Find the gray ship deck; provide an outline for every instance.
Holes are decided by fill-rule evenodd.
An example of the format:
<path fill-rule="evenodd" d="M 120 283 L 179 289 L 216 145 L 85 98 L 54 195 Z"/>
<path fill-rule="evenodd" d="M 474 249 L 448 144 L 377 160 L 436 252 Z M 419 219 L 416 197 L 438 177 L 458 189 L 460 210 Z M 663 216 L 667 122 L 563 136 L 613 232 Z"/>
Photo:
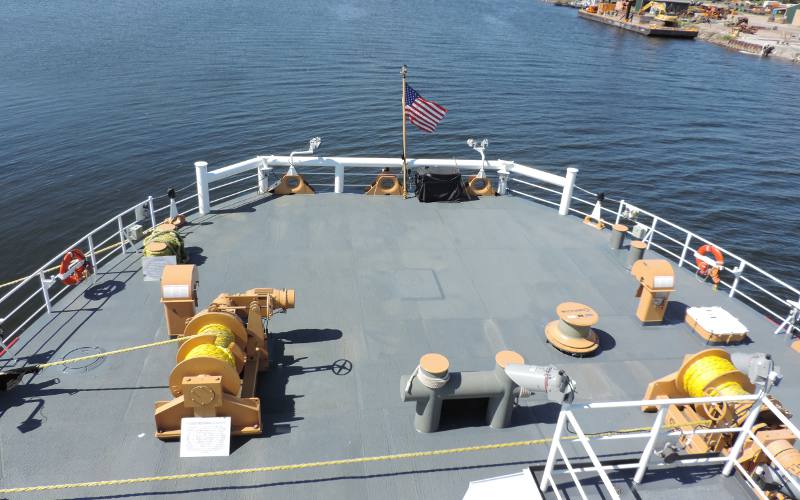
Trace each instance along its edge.
<path fill-rule="evenodd" d="M 154 439 L 153 402 L 168 399 L 167 377 L 174 364 L 174 345 L 109 358 L 84 370 L 47 369 L 0 398 L 0 485 L 7 487 L 87 481 L 307 462 L 550 437 L 559 408 L 536 397 L 523 401 L 508 429 L 493 430 L 476 419 L 451 420 L 449 430 L 421 435 L 413 427 L 414 404 L 400 402 L 399 377 L 412 371 L 422 353 L 439 352 L 449 357 L 452 370 L 490 370 L 496 351 L 513 348 L 533 364 L 557 364 L 578 382 L 578 401 L 641 399 L 648 381 L 676 370 L 684 354 L 704 349 L 703 341 L 682 323 L 682 305 L 723 305 L 749 327 L 755 343 L 731 349 L 773 352 L 787 379 L 774 393 L 790 408 L 800 407 L 794 354 L 771 332 L 774 326 L 745 305 L 696 281 L 690 271 L 678 270 L 667 325 L 643 327 L 635 317 L 635 282 L 622 265 L 626 252 L 607 249 L 608 233 L 594 230 L 572 217 L 559 217 L 554 210 L 512 196 L 459 204 L 424 204 L 388 197 L 325 194 L 277 198 L 246 197 L 217 207 L 211 216 L 195 217 L 184 233 L 200 275 L 200 306 L 222 292 L 237 292 L 259 286 L 296 288 L 297 308 L 271 321 L 273 368 L 259 380 L 265 435 L 254 438 L 234 438 L 230 458 L 179 459 L 178 444 Z M 515 472 L 546 457 L 547 446 L 538 446 L 283 472 L 40 493 L 35 498 L 123 498 L 186 494 L 196 498 L 461 498 L 471 480 Z M 12 352 L 29 363 L 63 358 L 76 348 L 96 346 L 108 350 L 167 338 L 157 283 L 142 282 L 138 256 L 121 256 L 99 276 L 99 286 L 82 285 L 56 304 L 56 314 L 40 318 L 25 333 Z M 591 305 L 600 314 L 601 353 L 580 360 L 558 352 L 544 342 L 543 326 L 554 317 L 556 304 L 569 299 Z M 737 481 L 710 476 L 705 470 L 650 474 L 641 494 L 645 498 L 672 498 L 678 486 L 685 498 L 742 496 Z M 635 410 L 596 412 L 581 421 L 589 433 L 652 424 L 652 417 Z M 352 372 L 337 375 L 331 368 L 338 359 L 352 362 Z M 573 457 L 585 455 L 569 442 L 566 447 Z M 599 453 L 619 452 L 599 445 Z"/>

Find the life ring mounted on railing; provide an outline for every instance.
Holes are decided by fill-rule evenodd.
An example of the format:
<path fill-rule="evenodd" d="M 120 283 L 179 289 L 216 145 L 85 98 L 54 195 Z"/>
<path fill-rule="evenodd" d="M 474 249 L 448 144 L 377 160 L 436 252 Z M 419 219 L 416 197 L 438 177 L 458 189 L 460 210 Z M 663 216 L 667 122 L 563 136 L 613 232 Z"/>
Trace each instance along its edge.
<path fill-rule="evenodd" d="M 496 194 L 493 187 L 491 180 L 486 177 L 472 176 L 467 178 L 466 186 L 468 191 L 475 196 L 492 196 Z"/>
<path fill-rule="evenodd" d="M 88 276 L 92 266 L 87 260 L 83 252 L 78 248 L 73 248 L 65 254 L 60 265 L 57 277 L 66 285 L 73 286 L 79 284 Z"/>
<path fill-rule="evenodd" d="M 716 285 L 720 282 L 719 271 L 723 269 L 724 261 L 724 257 L 720 249 L 710 244 L 705 244 L 697 249 L 695 253 L 695 261 L 698 268 L 698 274 L 701 276 L 710 276 L 714 284 Z M 713 256 L 714 260 L 713 264 L 709 262 L 711 259 L 705 256 L 710 253 Z"/>

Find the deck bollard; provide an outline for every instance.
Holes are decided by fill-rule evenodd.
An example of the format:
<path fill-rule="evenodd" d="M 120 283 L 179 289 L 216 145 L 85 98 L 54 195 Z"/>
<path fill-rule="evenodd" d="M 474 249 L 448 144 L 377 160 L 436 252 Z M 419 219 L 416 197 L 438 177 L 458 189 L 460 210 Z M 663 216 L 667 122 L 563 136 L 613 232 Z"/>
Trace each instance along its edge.
<path fill-rule="evenodd" d="M 610 249 L 617 250 L 621 249 L 625 238 L 625 235 L 629 229 L 626 225 L 621 224 L 617 223 L 612 226 L 612 230 L 610 240 Z"/>
<path fill-rule="evenodd" d="M 633 264 L 639 260 L 643 259 L 646 247 L 647 246 L 645 242 L 638 240 L 631 242 L 626 268 L 626 269 L 630 270 L 633 266 Z"/>
<path fill-rule="evenodd" d="M 509 425 L 511 418 L 515 400 L 515 390 L 516 385 L 508 376 L 505 371 L 508 366 L 513 364 L 522 366 L 525 362 L 523 356 L 514 351 L 509 350 L 505 350 L 497 353 L 495 357 L 495 364 L 494 373 L 502 388 L 502 393 L 489 399 L 486 418 L 492 428 L 504 428 Z"/>
<path fill-rule="evenodd" d="M 449 361 L 445 356 L 435 353 L 428 353 L 420 358 L 419 366 L 412 375 L 405 380 L 401 379 L 403 401 L 416 401 L 416 410 L 414 422 L 415 428 L 418 432 L 430 433 L 438 430 L 442 406 L 441 392 L 450 380 L 449 367 Z M 421 383 L 413 384 L 414 377 Z"/>
<path fill-rule="evenodd" d="M 529 397 L 533 392 L 545 392 L 549 400 L 562 402 L 571 397 L 573 384 L 564 372 L 553 366 L 533 366 L 524 364 L 524 357 L 513 351 L 501 351 L 495 356 L 495 369 L 478 372 L 450 372 L 448 358 L 436 353 L 429 353 L 421 357 L 418 368 L 409 376 L 401 376 L 401 400 L 415 402 L 416 407 L 414 425 L 418 432 L 428 433 L 438 431 L 440 424 L 443 401 L 455 399 L 488 399 L 485 422 L 493 428 L 503 428 L 509 425 L 517 398 Z"/>

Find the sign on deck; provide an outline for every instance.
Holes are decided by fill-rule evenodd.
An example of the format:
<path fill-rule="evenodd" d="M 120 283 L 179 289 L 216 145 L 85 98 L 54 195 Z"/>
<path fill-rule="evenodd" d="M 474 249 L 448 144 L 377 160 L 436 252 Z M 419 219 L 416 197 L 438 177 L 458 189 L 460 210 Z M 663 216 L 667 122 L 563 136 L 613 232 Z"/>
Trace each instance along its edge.
<path fill-rule="evenodd" d="M 231 421 L 230 417 L 189 417 L 181 419 L 180 458 L 230 456 L 230 441 Z"/>
<path fill-rule="evenodd" d="M 178 262 L 176 256 L 150 256 L 142 258 L 142 268 L 144 281 L 160 281 L 165 265 L 174 265 Z"/>

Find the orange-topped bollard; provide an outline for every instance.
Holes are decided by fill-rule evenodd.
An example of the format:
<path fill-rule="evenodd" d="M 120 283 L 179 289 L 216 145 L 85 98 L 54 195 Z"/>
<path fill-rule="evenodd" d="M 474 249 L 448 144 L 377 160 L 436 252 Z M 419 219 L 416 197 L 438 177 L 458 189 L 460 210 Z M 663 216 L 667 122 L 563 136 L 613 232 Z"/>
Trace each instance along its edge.
<path fill-rule="evenodd" d="M 547 340 L 557 349 L 568 354 L 579 356 L 594 352 L 599 346 L 598 336 L 591 328 L 600 320 L 598 315 L 591 307 L 575 302 L 563 302 L 555 309 L 559 319 L 548 323 L 545 329 Z"/>
<path fill-rule="evenodd" d="M 643 259 L 646 248 L 647 250 L 647 245 L 644 241 L 636 240 L 631 242 L 626 266 L 626 269 L 630 270 L 636 262 Z"/>
<path fill-rule="evenodd" d="M 612 225 L 612 231 L 610 241 L 610 248 L 614 250 L 618 250 L 622 248 L 624 242 L 625 236 L 629 229 L 628 226 L 621 224 L 617 223 Z"/>
<path fill-rule="evenodd" d="M 449 372 L 449 360 L 443 355 L 436 353 L 429 353 L 422 356 L 419 363 L 420 370 L 422 370 L 428 374 L 438 378 L 444 377 Z"/>
<path fill-rule="evenodd" d="M 508 366 L 514 364 L 524 364 L 525 362 L 523 356 L 518 353 L 514 351 L 509 350 L 505 350 L 497 353 L 495 357 L 495 360 L 498 367 L 504 369 Z"/>

